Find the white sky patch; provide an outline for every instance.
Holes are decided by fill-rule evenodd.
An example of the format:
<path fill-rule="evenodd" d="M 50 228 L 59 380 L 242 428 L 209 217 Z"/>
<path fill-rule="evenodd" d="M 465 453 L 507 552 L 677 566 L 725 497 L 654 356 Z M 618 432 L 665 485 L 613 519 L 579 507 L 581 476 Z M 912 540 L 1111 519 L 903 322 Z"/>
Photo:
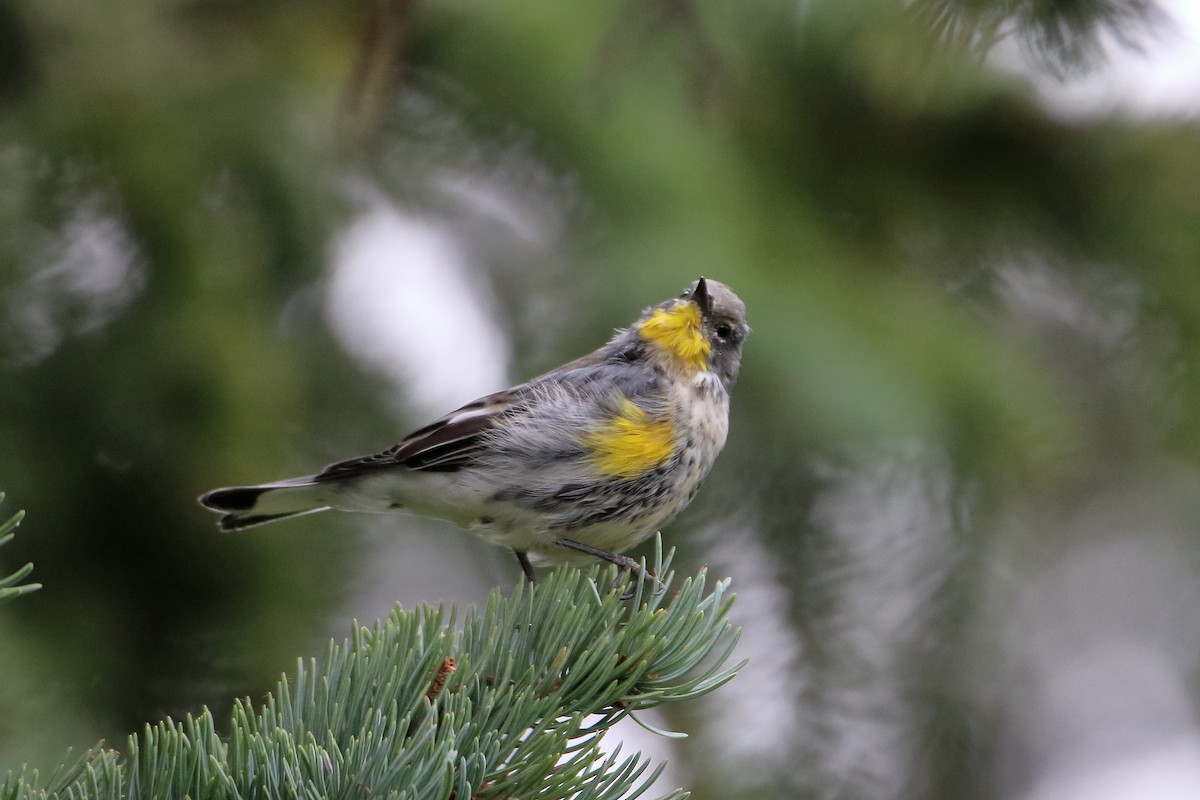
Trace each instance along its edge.
<path fill-rule="evenodd" d="M 826 606 L 811 635 L 820 637 L 832 663 L 812 678 L 822 689 L 807 702 L 802 717 L 802 744 L 814 764 L 813 786 L 840 786 L 845 797 L 900 798 L 921 793 L 927 763 L 918 753 L 925 708 L 913 699 L 922 693 L 921 683 L 937 653 L 931 633 L 941 609 L 938 595 L 959 560 L 956 544 L 957 489 L 948 456 L 915 440 L 876 450 L 868 449 L 816 467 L 824 486 L 814 502 L 810 523 L 823 544 L 809 555 L 824 586 L 814 586 L 814 598 Z"/>
<path fill-rule="evenodd" d="M 1043 781 L 1027 796 L 1027 800 L 1193 800 L 1200 796 L 1200 736 L 1192 735 L 1167 742 L 1147 750 L 1104 759 L 1101 763 L 1055 775 Z"/>
<path fill-rule="evenodd" d="M 776 771 L 790 755 L 800 727 L 797 715 L 800 694 L 804 688 L 802 647 L 789 616 L 790 599 L 778 573 L 787 566 L 765 548 L 762 538 L 743 520 L 726 517 L 696 532 L 696 538 L 704 542 L 709 560 L 719 566 L 722 573 L 737 575 L 733 588 L 738 597 L 732 612 L 732 622 L 743 630 L 737 647 L 730 660 L 730 665 L 748 657 L 749 661 L 732 681 L 704 699 L 706 716 L 713 721 L 706 729 L 717 740 L 707 742 L 712 751 L 729 764 L 730 784 L 751 786 L 763 776 L 754 770 Z M 715 582 L 720 576 L 714 569 L 709 575 Z"/>
<path fill-rule="evenodd" d="M 1200 633 L 1195 624 L 1198 591 L 1195 580 L 1197 497 L 1200 475 L 1189 466 L 1165 462 L 1140 472 L 1127 469 L 1094 490 L 1093 499 L 1064 515 L 1042 510 L 1011 510 L 1004 522 L 1012 531 L 980 538 L 998 548 L 987 555 L 986 602 L 978 605 L 984 615 L 969 627 L 989 641 L 995 657 L 976 660 L 976 708 L 991 706 L 999 716 L 995 746 L 997 796 L 1025 800 L 1170 800 L 1200 797 L 1200 728 L 1193 684 L 1200 658 Z"/>
<path fill-rule="evenodd" d="M 1108 34 L 1100 38 L 1108 62 L 1083 76 L 1066 80 L 1060 80 L 1033 66 L 1024 58 L 1016 41 L 1004 40 L 993 52 L 991 62 L 1003 71 L 1028 77 L 1045 105 L 1067 117 L 1087 117 L 1122 112 L 1143 116 L 1192 116 L 1200 114 L 1200 3 L 1195 0 L 1158 0 L 1167 20 L 1160 31 L 1150 33 L 1144 40 L 1145 51 L 1141 52 L 1123 46 Z"/>
<path fill-rule="evenodd" d="M 1078 277 L 1055 269 L 1031 256 L 1025 263 L 1015 261 L 997 266 L 995 290 L 998 298 L 1014 318 L 1043 327 L 1060 326 L 1076 331 L 1103 346 L 1115 349 L 1135 332 L 1139 319 L 1141 296 L 1136 284 L 1100 272 Z"/>
<path fill-rule="evenodd" d="M 474 173 L 447 173 L 435 182 L 437 187 L 447 196 L 460 203 L 463 208 L 478 219 L 490 220 L 500 224 L 519 244 L 535 249 L 542 249 L 548 246 L 550 239 L 548 213 L 536 213 L 530 207 L 530 198 L 519 198 L 495 183 Z M 561 234 L 562 222 L 556 220 L 554 234 Z"/>
<path fill-rule="evenodd" d="M 98 193 L 80 199 L 60 230 L 48 239 L 32 259 L 37 266 L 25 283 L 18 286 L 11 296 L 0 300 L 9 309 L 6 315 L 15 321 L 7 342 L 0 342 L 0 354 L 6 350 L 17 363 L 34 363 L 48 357 L 70 336 L 88 334 L 100 329 L 125 311 L 146 285 L 146 268 L 134 241 L 121 219 L 108 208 L 108 198 Z"/>
<path fill-rule="evenodd" d="M 363 214 L 335 239 L 327 308 L 333 330 L 344 347 L 367 368 L 386 377 L 397 387 L 397 405 L 412 405 L 427 416 L 436 417 L 480 396 L 506 387 L 510 351 L 505 334 L 493 316 L 493 305 L 481 272 L 475 268 L 447 228 L 437 222 L 405 214 L 381 198 L 374 200 Z"/>

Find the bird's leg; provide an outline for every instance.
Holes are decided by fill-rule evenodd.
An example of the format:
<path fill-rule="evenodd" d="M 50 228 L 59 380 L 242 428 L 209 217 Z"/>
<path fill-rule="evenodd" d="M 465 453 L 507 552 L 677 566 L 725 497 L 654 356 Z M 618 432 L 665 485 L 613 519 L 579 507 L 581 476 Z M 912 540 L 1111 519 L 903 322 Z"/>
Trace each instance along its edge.
<path fill-rule="evenodd" d="M 592 547 L 577 541 L 565 538 L 556 540 L 556 544 L 594 557 L 617 566 L 619 568 L 618 583 L 623 582 L 623 575 L 630 573 L 638 575 L 639 579 L 657 584 L 657 578 L 648 570 L 642 568 L 639 562 L 628 556 L 614 553 Z M 633 593 L 631 589 L 621 599 L 629 599 Z"/>
<path fill-rule="evenodd" d="M 514 549 L 513 552 L 521 566 L 523 572 L 530 584 L 536 583 L 536 577 L 532 566 L 526 552 Z"/>

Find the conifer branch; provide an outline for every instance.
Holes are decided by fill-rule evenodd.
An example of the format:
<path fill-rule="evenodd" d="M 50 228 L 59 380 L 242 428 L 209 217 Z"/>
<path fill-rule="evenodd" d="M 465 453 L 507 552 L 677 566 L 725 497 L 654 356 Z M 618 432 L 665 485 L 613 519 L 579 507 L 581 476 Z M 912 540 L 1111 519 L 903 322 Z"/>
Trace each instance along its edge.
<path fill-rule="evenodd" d="M 600 740 L 615 721 L 638 710 L 697 697 L 730 680 L 741 665 L 725 666 L 737 636 L 727 617 L 733 599 L 722 580 L 707 594 L 705 570 L 668 595 L 673 576 L 660 556 L 653 572 L 668 575 L 656 591 L 639 584 L 631 601 L 622 601 L 615 571 L 560 569 L 534 587 L 521 583 L 509 597 L 493 592 L 484 610 L 468 609 L 458 630 L 455 611 L 425 606 L 409 611 L 398 608 L 371 628 L 355 626 L 350 640 L 331 643 L 322 661 L 301 661 L 257 710 L 248 698 L 234 703 L 228 738 L 219 735 L 209 710 L 178 722 L 168 719 L 130 737 L 124 753 L 99 747 L 43 784 L 34 771 L 12 772 L 0 787 L 0 800 L 92 799 L 137 797 L 276 798 L 379 797 L 478 800 L 524 797 L 611 800 L 640 796 L 661 770 L 639 754 L 603 753 Z M 663 797 L 672 800 L 686 795 L 677 790 Z"/>
<path fill-rule="evenodd" d="M 36 591 L 41 588 L 41 584 L 35 583 L 22 584 L 21 582 L 30 575 L 33 569 L 32 563 L 27 563 L 15 572 L 5 577 L 0 577 L 0 603 L 8 602 L 18 596 Z M 19 525 L 24 516 L 24 511 L 19 511 L 6 521 L 0 524 L 0 547 L 11 541 L 15 536 L 14 531 Z M 4 500 L 5 494 L 0 491 L 0 504 Z"/>

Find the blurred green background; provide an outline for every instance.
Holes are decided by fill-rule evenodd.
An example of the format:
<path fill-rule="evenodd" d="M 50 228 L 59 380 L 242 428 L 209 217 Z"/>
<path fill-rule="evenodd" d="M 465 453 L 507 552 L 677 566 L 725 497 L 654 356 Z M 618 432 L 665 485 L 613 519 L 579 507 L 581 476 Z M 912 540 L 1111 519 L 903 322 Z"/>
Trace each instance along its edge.
<path fill-rule="evenodd" d="M 1104 769 L 1168 748 L 1151 775 L 1199 788 L 1200 527 L 1200 128 L 1194 115 L 1057 105 L 1048 86 L 1094 74 L 1124 45 L 1155 53 L 1181 34 L 1153 0 L 898 0 L 550 2 L 230 0 L 14 1 L 0 4 L 0 487 L 28 516 L 0 568 L 34 560 L 43 591 L 0 608 L 0 769 L 56 765 L 67 746 L 115 745 L 144 723 L 209 705 L 222 720 L 234 696 L 261 697 L 294 660 L 399 602 L 475 602 L 519 577 L 512 557 L 435 521 L 322 515 L 225 536 L 193 498 L 212 487 L 308 473 L 331 461 L 374 451 L 449 409 L 591 349 L 702 274 L 730 284 L 747 302 L 751 326 L 727 449 L 695 504 L 665 532 L 685 573 L 706 564 L 734 581 L 749 668 L 730 686 L 659 723 L 692 733 L 684 742 L 636 739 L 672 762 L 666 777 L 703 797 L 1066 797 Z"/>

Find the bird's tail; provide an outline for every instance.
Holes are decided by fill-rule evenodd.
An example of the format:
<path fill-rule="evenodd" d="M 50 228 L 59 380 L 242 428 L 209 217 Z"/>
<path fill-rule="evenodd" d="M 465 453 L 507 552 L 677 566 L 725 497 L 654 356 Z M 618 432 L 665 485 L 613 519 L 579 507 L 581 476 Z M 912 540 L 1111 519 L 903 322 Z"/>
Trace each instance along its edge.
<path fill-rule="evenodd" d="M 235 531 L 292 517 L 328 510 L 330 506 L 321 497 L 321 487 L 311 476 L 252 486 L 221 488 L 211 491 L 198 498 L 200 504 L 209 509 L 223 514 L 218 524 L 223 531 Z"/>

